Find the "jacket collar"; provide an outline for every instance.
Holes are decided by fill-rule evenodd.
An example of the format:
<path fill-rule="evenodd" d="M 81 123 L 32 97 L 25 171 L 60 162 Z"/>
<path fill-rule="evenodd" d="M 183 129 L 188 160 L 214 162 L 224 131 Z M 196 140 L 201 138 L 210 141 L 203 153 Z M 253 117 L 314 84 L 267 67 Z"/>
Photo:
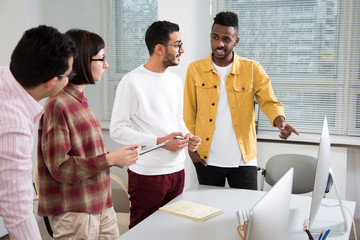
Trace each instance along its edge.
<path fill-rule="evenodd" d="M 240 63 L 240 58 L 233 50 L 233 63 L 232 68 L 230 72 L 230 74 L 238 75 L 240 72 L 240 67 L 239 69 Z M 205 66 L 204 70 L 206 71 L 204 72 L 212 71 L 216 72 L 214 67 L 212 63 L 212 52 L 206 59 Z"/>

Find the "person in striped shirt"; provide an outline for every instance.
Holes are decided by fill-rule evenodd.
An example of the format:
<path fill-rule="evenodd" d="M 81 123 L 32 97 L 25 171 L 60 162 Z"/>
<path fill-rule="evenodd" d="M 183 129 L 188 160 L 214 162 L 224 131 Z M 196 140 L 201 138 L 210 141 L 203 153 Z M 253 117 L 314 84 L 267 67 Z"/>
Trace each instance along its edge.
<path fill-rule="evenodd" d="M 110 166 L 128 166 L 134 164 L 138 158 L 140 145 L 130 145 L 109 153 L 105 149 L 101 126 L 89 107 L 84 92 L 85 86 L 100 81 L 104 72 L 109 66 L 106 60 L 104 51 L 105 43 L 99 35 L 85 30 L 73 29 L 64 33 L 74 41 L 77 50 L 77 54 L 74 59 L 73 70 L 73 78 L 69 79 L 69 84 L 57 95 L 48 99 L 44 107 L 45 112 L 39 124 L 38 145 L 39 200 L 38 215 L 43 216 L 52 216 L 53 239 L 116 239 L 119 235 L 115 212 L 113 208 L 113 201 L 110 182 Z"/>
<path fill-rule="evenodd" d="M 25 31 L 12 53 L 9 67 L 0 67 L 0 211 L 4 220 L 4 224 L 12 240 L 40 240 L 41 238 L 38 226 L 33 211 L 33 199 L 34 191 L 32 182 L 32 153 L 34 142 L 34 125 L 40 118 L 43 112 L 43 108 L 38 102 L 42 99 L 57 94 L 68 82 L 68 75 L 72 70 L 73 57 L 75 49 L 72 40 L 51 26 L 42 25 Z"/>

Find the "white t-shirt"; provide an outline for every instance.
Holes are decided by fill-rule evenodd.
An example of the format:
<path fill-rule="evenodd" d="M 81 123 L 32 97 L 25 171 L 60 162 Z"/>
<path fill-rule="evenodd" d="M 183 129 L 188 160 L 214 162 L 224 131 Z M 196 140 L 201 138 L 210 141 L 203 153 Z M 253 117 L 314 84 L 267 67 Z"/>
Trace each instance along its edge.
<path fill-rule="evenodd" d="M 220 78 L 219 99 L 216 118 L 214 131 L 209 152 L 209 157 L 207 161 L 208 165 L 220 167 L 228 167 L 251 166 L 257 166 L 257 158 L 255 157 L 254 159 L 247 163 L 244 162 L 242 156 L 233 127 L 229 105 L 227 96 L 226 85 L 226 78 L 230 71 L 232 66 L 232 64 L 225 67 L 219 67 L 213 61 L 213 65 L 217 72 Z"/>
<path fill-rule="evenodd" d="M 158 137 L 162 137 L 177 131 L 181 132 L 185 135 L 189 132 L 183 120 L 183 88 L 181 79 L 175 74 L 167 70 L 163 73 L 156 73 L 148 70 L 142 65 L 124 76 L 118 85 L 113 109 L 110 127 L 110 135 L 114 140 L 123 145 L 137 144 L 144 145 L 148 148 L 155 146 Z M 129 167 L 131 171 L 144 175 L 156 175 L 173 173 L 184 169 L 184 161 L 186 157 L 184 150 L 173 152 L 161 148 L 140 156 L 136 164 Z"/>

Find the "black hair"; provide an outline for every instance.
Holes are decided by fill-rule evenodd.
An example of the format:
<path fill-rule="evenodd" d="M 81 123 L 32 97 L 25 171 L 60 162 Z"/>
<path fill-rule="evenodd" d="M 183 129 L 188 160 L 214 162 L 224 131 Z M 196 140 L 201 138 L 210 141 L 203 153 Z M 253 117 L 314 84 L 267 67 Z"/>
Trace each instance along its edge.
<path fill-rule="evenodd" d="M 71 79 L 69 79 L 69 82 L 77 85 L 86 84 L 94 84 L 95 82 L 92 76 L 91 69 L 91 58 L 95 55 L 102 49 L 105 47 L 105 43 L 103 39 L 98 35 L 94 33 L 90 32 L 86 30 L 75 29 L 71 29 L 64 34 L 69 36 L 75 44 L 76 48 L 76 55 L 74 59 L 73 66 L 73 71 L 77 74 Z"/>
<path fill-rule="evenodd" d="M 25 88 L 31 88 L 36 87 L 54 77 L 65 73 L 69 66 L 68 62 L 70 57 L 74 56 L 75 48 L 73 43 L 70 38 L 61 33 L 55 28 L 45 25 L 41 25 L 37 27 L 30 29 L 25 32 L 15 48 L 11 56 L 10 67 L 10 71 L 18 82 Z"/>
<path fill-rule="evenodd" d="M 158 21 L 153 23 L 152 23 L 148 29 L 147 30 L 145 36 L 145 41 L 150 55 L 152 55 L 157 44 L 162 44 L 167 43 L 171 40 L 169 35 L 173 32 L 179 32 L 179 28 L 178 24 L 172 23 L 168 21 Z"/>
<path fill-rule="evenodd" d="M 225 26 L 229 26 L 234 27 L 235 30 L 238 31 L 238 18 L 237 14 L 233 12 L 228 11 L 226 12 L 220 12 L 215 16 L 213 26 L 212 24 L 212 28 L 215 24 L 217 24 Z"/>

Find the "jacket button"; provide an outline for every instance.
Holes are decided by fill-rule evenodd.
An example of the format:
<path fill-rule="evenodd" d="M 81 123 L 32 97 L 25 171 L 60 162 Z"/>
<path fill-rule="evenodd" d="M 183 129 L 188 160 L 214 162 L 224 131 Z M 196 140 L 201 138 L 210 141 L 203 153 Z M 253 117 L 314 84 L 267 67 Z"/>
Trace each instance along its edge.
<path fill-rule="evenodd" d="M 212 103 L 212 106 L 216 105 L 214 104 L 216 103 Z"/>
<path fill-rule="evenodd" d="M 204 82 L 203 84 L 202 82 L 202 86 L 205 86 Z"/>
<path fill-rule="evenodd" d="M 244 91 L 245 89 L 243 86 L 242 90 Z"/>
<path fill-rule="evenodd" d="M 206 141 L 209 141 L 209 138 L 206 138 Z"/>
<path fill-rule="evenodd" d="M 210 122 L 212 122 L 212 119 L 209 119 Z"/>
<path fill-rule="evenodd" d="M 214 85 L 214 88 L 217 88 L 217 85 Z"/>
<path fill-rule="evenodd" d="M 207 159 L 207 156 L 204 156 L 204 159 Z"/>

